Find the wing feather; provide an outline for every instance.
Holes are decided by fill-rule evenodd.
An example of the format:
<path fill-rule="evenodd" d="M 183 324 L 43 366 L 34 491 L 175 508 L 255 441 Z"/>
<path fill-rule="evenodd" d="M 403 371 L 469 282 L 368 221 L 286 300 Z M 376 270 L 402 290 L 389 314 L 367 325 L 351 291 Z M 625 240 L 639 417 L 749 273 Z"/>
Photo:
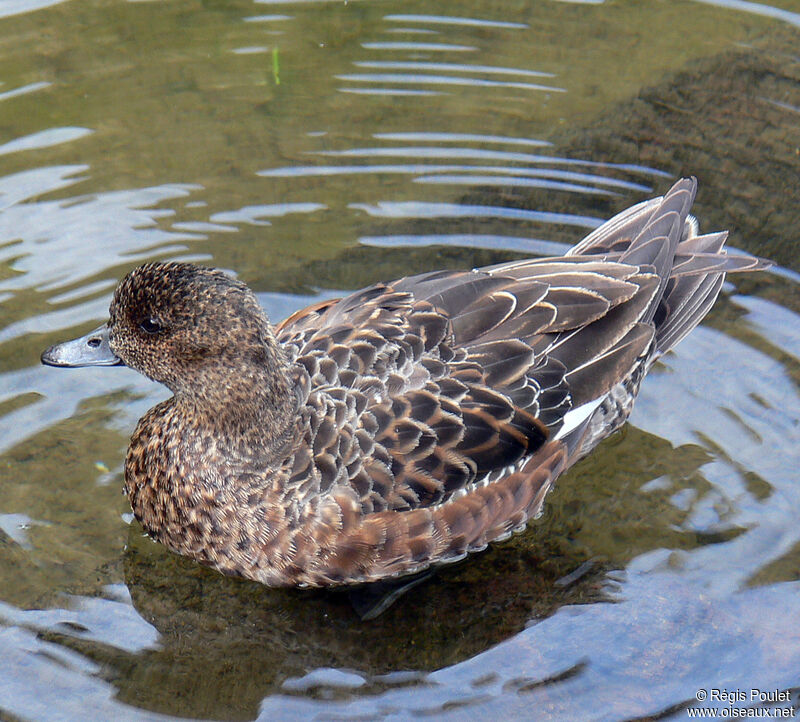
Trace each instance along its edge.
<path fill-rule="evenodd" d="M 764 268 L 763 260 L 725 254 L 725 233 L 697 235 L 697 223 L 688 215 L 697 188 L 693 179 L 684 179 L 663 196 L 631 207 L 588 235 L 564 257 L 513 261 L 470 271 L 435 271 L 376 285 L 334 301 L 323 301 L 291 316 L 275 328 L 309 396 L 317 393 L 319 414 L 329 413 L 331 396 L 347 401 L 348 437 L 359 451 L 344 465 L 336 460 L 335 450 L 345 447 L 328 426 L 316 419 L 315 463 L 322 464 L 326 484 L 349 478 L 364 513 L 404 513 L 411 557 L 422 558 L 431 547 L 409 529 L 450 539 L 447 553 L 457 554 L 524 521 L 558 471 L 573 460 L 563 457 L 565 446 L 553 446 L 567 413 L 588 408 L 586 422 L 615 387 L 636 389 L 653 357 L 676 343 L 702 319 L 718 294 L 725 272 Z M 536 458 L 547 467 L 538 484 L 525 482 L 539 473 L 527 463 Z M 578 448 L 582 426 L 568 432 Z M 441 512 L 436 521 L 416 513 L 427 510 Z M 407 552 L 392 544 L 388 546 L 399 558 Z M 631 408 L 621 404 L 622 420 Z"/>

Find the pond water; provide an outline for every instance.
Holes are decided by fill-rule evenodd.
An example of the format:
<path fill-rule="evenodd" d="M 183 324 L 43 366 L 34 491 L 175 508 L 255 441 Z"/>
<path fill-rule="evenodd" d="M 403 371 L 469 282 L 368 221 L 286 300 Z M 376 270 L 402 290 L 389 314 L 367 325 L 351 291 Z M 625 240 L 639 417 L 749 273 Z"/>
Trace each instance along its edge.
<path fill-rule="evenodd" d="M 654 0 L 373 2 L 3 0 L 0 14 L 0 719 L 11 719 L 527 719 L 562 720 L 684 719 L 704 690 L 722 690 L 706 703 L 722 712 L 770 702 L 749 699 L 751 688 L 790 693 L 778 706 L 797 710 L 800 687 L 800 393 L 800 182 L 800 2 Z M 731 245 L 777 260 L 771 272 L 729 279 L 709 319 L 649 374 L 630 423 L 558 482 L 541 517 L 527 531 L 421 583 L 375 620 L 361 622 L 345 593 L 273 591 L 200 568 L 145 539 L 120 492 L 126 443 L 138 417 L 167 393 L 127 368 L 60 370 L 39 366 L 40 350 L 102 323 L 116 279 L 146 259 L 189 259 L 228 269 L 255 288 L 274 321 L 317 299 L 426 269 L 467 268 L 530 255 L 558 254 L 615 211 L 663 191 L 681 174 L 697 174 L 701 189 L 695 209 L 704 229 L 731 228 Z"/>

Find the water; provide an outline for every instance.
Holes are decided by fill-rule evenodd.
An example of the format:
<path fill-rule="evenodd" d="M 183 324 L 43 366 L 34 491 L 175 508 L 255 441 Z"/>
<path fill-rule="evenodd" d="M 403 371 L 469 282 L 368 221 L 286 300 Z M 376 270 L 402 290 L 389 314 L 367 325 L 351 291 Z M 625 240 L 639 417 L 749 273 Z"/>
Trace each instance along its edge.
<path fill-rule="evenodd" d="M 439 2 L 229 2 L 225 3 L 7 0 L 0 3 L 0 534 L 0 719 L 321 719 L 438 717 L 460 719 L 684 719 L 699 690 L 789 690 L 795 709 L 800 681 L 800 551 L 798 474 L 800 349 L 797 179 L 800 172 L 800 6 L 795 2 Z M 145 259 L 189 259 L 228 269 L 254 287 L 274 321 L 309 303 L 381 280 L 433 268 L 463 268 L 563 250 L 615 211 L 667 188 L 675 176 L 692 172 L 701 180 L 696 210 L 704 229 L 731 228 L 731 244 L 778 260 L 774 273 L 730 278 L 710 318 L 650 373 L 629 425 L 558 482 L 542 518 L 520 535 L 422 583 L 371 623 L 359 621 L 345 593 L 273 591 L 199 568 L 146 540 L 120 493 L 123 454 L 136 419 L 167 393 L 128 369 L 53 370 L 39 366 L 38 355 L 49 344 L 86 332 L 103 320 L 116 279 Z"/>

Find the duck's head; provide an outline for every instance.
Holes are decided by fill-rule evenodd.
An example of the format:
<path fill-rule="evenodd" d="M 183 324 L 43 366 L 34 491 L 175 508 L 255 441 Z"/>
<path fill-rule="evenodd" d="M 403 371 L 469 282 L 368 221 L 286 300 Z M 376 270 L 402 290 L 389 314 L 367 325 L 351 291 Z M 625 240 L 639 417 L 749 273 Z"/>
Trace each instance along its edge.
<path fill-rule="evenodd" d="M 109 322 L 84 337 L 50 347 L 42 355 L 43 363 L 55 366 L 79 366 L 124 364 L 167 386 L 177 395 L 213 397 L 220 385 L 228 385 L 232 377 L 246 378 L 267 371 L 278 372 L 282 359 L 266 316 L 253 293 L 242 283 L 219 271 L 186 263 L 148 263 L 132 271 L 119 283 L 109 308 Z"/>

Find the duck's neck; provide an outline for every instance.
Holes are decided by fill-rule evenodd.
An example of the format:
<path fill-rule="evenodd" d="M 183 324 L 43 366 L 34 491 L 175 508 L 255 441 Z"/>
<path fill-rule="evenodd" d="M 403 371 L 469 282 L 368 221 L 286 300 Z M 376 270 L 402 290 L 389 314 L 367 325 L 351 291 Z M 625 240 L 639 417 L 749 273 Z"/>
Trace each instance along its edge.
<path fill-rule="evenodd" d="M 297 415 L 297 402 L 286 362 L 278 349 L 266 347 L 264 351 L 225 360 L 226 374 L 221 378 L 217 363 L 207 374 L 201 373 L 195 376 L 192 388 L 176 391 L 175 402 L 192 416 L 199 427 L 209 430 L 219 444 L 227 445 L 226 453 L 240 459 L 269 461 L 284 444 Z"/>

